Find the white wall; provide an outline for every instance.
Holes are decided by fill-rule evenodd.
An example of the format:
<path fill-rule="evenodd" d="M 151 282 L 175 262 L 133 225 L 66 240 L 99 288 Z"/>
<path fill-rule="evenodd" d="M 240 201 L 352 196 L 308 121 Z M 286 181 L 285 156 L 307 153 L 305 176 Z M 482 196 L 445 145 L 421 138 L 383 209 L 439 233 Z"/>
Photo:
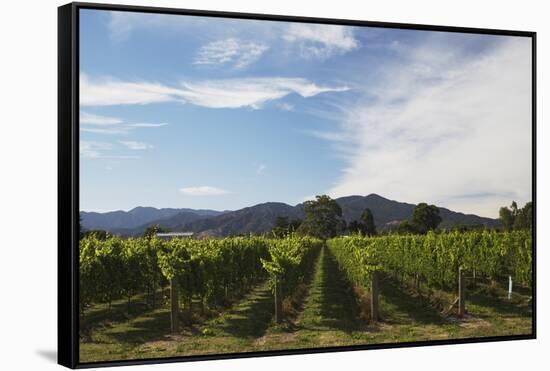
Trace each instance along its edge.
<path fill-rule="evenodd" d="M 57 53 L 56 44 L 57 6 L 64 2 L 50 0 L 32 1 L 12 1 L 2 2 L 0 29 L 0 87 L 1 91 L 0 118 L 0 223 L 2 236 L 0 244 L 0 344 L 0 368 L 7 370 L 45 370 L 55 368 L 56 330 L 56 96 Z M 538 322 L 539 340 L 529 341 L 460 345 L 278 357 L 149 366 L 140 366 L 140 369 L 176 370 L 231 370 L 340 369 L 345 368 L 447 370 L 516 370 L 534 367 L 547 360 L 550 347 L 548 322 L 545 317 L 549 295 L 539 290 L 549 286 L 549 269 L 540 269 L 549 264 L 546 248 L 550 238 L 547 226 L 549 221 L 548 168 L 542 166 L 549 161 L 549 131 L 546 127 L 549 79 L 546 69 L 550 61 L 550 27 L 544 1 L 530 0 L 516 1 L 442 0 L 360 1 L 354 0 L 320 1 L 275 0 L 269 1 L 235 0 L 228 1 L 216 0 L 160 1 L 126 1 L 127 4 L 310 16 L 474 27 L 531 30 L 538 32 L 538 103 L 538 190 L 539 220 L 538 271 Z"/>

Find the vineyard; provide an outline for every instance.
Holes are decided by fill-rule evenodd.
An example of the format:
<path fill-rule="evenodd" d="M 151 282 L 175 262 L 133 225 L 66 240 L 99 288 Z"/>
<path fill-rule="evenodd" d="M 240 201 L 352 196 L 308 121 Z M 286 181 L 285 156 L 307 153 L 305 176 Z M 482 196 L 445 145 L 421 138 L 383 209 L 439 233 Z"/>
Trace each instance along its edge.
<path fill-rule="evenodd" d="M 116 237 L 101 239 L 91 236 L 82 239 L 80 245 L 81 356 L 88 360 L 105 359 L 105 348 L 112 359 L 150 356 L 149 349 L 158 347 L 159 356 L 357 344 L 528 333 L 531 327 L 530 313 L 532 241 L 531 231 L 500 232 L 484 230 L 471 232 L 429 233 L 425 235 L 345 236 L 324 241 L 309 237 L 295 236 L 272 238 L 255 236 L 197 240 L 189 238 L 166 240 L 151 238 L 123 239 Z M 463 295 L 468 315 L 463 318 L 453 307 L 454 298 Z M 412 326 L 416 335 L 404 336 L 402 326 Z M 514 293 L 505 298 L 508 281 Z M 472 330 L 472 323 L 483 324 L 483 328 Z M 434 305 L 435 298 L 446 305 Z"/>
<path fill-rule="evenodd" d="M 388 236 L 374 238 L 352 237 L 336 238 L 327 242 L 352 282 L 367 286 L 371 271 L 382 270 L 401 277 L 405 275 L 438 287 L 451 288 L 456 283 L 460 267 L 491 279 L 496 280 L 504 276 L 511 275 L 517 281 L 530 287 L 532 275 L 532 239 L 530 231 L 515 231 L 504 233 L 492 231 L 462 233 L 458 232 L 439 234 L 430 231 L 427 235 Z"/>

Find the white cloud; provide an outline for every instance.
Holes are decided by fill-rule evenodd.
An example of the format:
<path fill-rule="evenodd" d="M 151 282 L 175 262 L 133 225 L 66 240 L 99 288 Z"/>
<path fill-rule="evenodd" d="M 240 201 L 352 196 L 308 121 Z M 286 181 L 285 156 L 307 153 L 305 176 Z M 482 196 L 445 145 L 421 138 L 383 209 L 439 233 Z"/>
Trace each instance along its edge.
<path fill-rule="evenodd" d="M 180 191 L 182 193 L 189 196 L 215 196 L 222 195 L 230 193 L 229 191 L 215 187 L 209 186 L 199 186 L 195 187 L 191 187 L 181 188 Z"/>
<path fill-rule="evenodd" d="M 109 134 L 107 135 L 120 134 L 127 133 L 129 128 L 120 126 L 114 127 L 97 127 L 91 126 L 93 127 L 82 126 L 80 129 L 81 132 L 85 132 L 99 134 Z"/>
<path fill-rule="evenodd" d="M 80 114 L 80 124 L 98 125 L 102 126 L 107 125 L 114 125 L 121 124 L 123 121 L 119 118 L 113 117 L 103 116 L 81 111 Z"/>
<path fill-rule="evenodd" d="M 80 111 L 80 131 L 99 134 L 121 134 L 126 133 L 136 128 L 149 128 L 160 127 L 168 125 L 167 123 L 127 123 L 122 119 L 117 117 L 113 117 L 94 114 L 84 111 Z"/>
<path fill-rule="evenodd" d="M 229 38 L 227 39 L 211 42 L 201 47 L 195 57 L 194 64 L 205 65 L 215 65 L 230 64 L 237 68 L 243 68 L 253 63 L 259 59 L 266 50 L 270 49 L 267 45 L 259 43 L 241 40 L 237 38 Z"/>
<path fill-rule="evenodd" d="M 80 104 L 84 106 L 98 106 L 113 105 L 158 103 L 177 100 L 182 98 L 180 90 L 168 87 L 159 83 L 155 83 L 139 81 L 135 82 L 127 82 L 114 79 L 109 77 L 91 80 L 87 74 L 82 73 L 80 76 Z"/>
<path fill-rule="evenodd" d="M 137 12 L 109 11 L 110 19 L 108 25 L 110 33 L 111 39 L 116 42 L 122 42 L 126 40 L 131 36 L 133 32 L 140 31 L 158 30 L 172 33 L 190 32 L 199 35 L 208 32 L 209 35 L 215 35 L 219 37 L 226 37 L 230 34 L 241 34 L 249 28 L 252 28 L 261 21 L 244 21 L 238 19 L 220 18 L 214 19 L 207 17 L 189 17 L 178 15 L 142 13 Z M 265 28 L 265 21 L 260 23 Z"/>
<path fill-rule="evenodd" d="M 81 77 L 81 104 L 94 106 L 132 104 L 145 104 L 174 101 L 185 102 L 204 107 L 213 108 L 240 108 L 244 107 L 259 108 L 266 102 L 282 98 L 292 93 L 296 93 L 305 98 L 328 92 L 341 92 L 350 89 L 344 86 L 336 87 L 320 86 L 303 78 L 263 77 L 259 78 L 240 78 L 191 82 L 182 82 L 181 87 L 173 88 L 158 83 L 144 82 L 128 82 L 116 80 L 111 78 L 99 79 L 92 79 L 83 73 Z"/>
<path fill-rule="evenodd" d="M 111 150 L 112 144 L 104 142 L 86 141 L 80 140 L 79 146 L 80 156 L 86 158 L 93 159 L 102 157 L 103 151 Z"/>
<path fill-rule="evenodd" d="M 312 57 L 326 58 L 336 54 L 341 54 L 349 52 L 359 47 L 359 42 L 354 38 L 351 26 L 328 25 L 297 23 L 291 23 L 288 28 L 283 38 L 289 42 L 298 44 L 300 48 L 302 56 L 307 58 Z"/>
<path fill-rule="evenodd" d="M 288 103 L 284 102 L 280 103 L 278 103 L 277 106 L 280 109 L 284 111 L 292 111 L 294 110 L 294 106 Z"/>
<path fill-rule="evenodd" d="M 296 93 L 305 98 L 311 97 L 326 92 L 339 92 L 348 90 L 348 87 L 329 87 L 319 86 L 302 78 L 288 78 L 275 77 L 271 78 L 241 78 L 221 80 L 210 80 L 194 83 L 184 83 L 183 85 L 185 90 L 183 94 L 187 102 L 204 107 L 215 108 L 233 108 L 250 107 L 256 109 L 260 108 L 266 102 L 282 98 L 292 93 Z"/>
<path fill-rule="evenodd" d="M 144 150 L 148 149 L 153 148 L 153 146 L 149 144 L 141 142 L 133 141 L 119 141 L 119 143 L 123 145 L 132 150 Z"/>
<path fill-rule="evenodd" d="M 88 159 L 106 159 L 110 160 L 127 159 L 138 159 L 140 156 L 130 155 L 112 154 L 113 146 L 111 143 L 106 142 L 102 142 L 81 140 L 79 144 L 80 157 Z"/>
<path fill-rule="evenodd" d="M 134 123 L 132 124 L 128 124 L 126 125 L 130 127 L 141 128 L 147 128 L 160 127 L 168 125 L 168 123 Z"/>
<path fill-rule="evenodd" d="M 345 149 L 343 153 L 347 166 L 329 193 L 335 197 L 353 194 L 377 193 L 390 198 L 411 202 L 426 201 L 461 211 L 496 217 L 499 206 L 508 205 L 513 198 L 520 203 L 531 200 L 531 55 L 530 40 L 526 38 L 509 38 L 485 54 L 474 58 L 455 55 L 453 45 L 421 48 L 409 53 L 401 64 L 383 66 L 381 82 L 367 91 L 371 99 L 349 107 L 337 133 L 326 133 L 326 139 Z"/>
<path fill-rule="evenodd" d="M 267 167 L 265 164 L 261 164 L 257 167 L 256 172 L 256 174 L 261 175 Z"/>
<path fill-rule="evenodd" d="M 158 14 L 145 14 L 136 12 L 110 11 L 110 18 L 108 26 L 113 40 L 118 42 L 126 40 L 135 29 L 162 28 L 177 28 L 192 24 L 196 24 L 200 22 L 200 17 L 184 17 L 176 15 Z"/>

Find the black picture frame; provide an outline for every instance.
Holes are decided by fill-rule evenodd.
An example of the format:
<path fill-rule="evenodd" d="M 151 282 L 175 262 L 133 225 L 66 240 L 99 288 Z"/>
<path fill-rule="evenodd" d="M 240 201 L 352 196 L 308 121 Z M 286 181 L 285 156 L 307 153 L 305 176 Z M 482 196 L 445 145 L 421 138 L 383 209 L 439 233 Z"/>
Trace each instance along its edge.
<path fill-rule="evenodd" d="M 536 285 L 536 253 L 537 239 L 536 216 L 537 205 L 536 198 L 536 100 L 536 32 L 492 29 L 397 23 L 260 14 L 197 10 L 75 2 L 58 7 L 58 319 L 58 363 L 69 368 L 80 368 L 193 361 L 316 353 L 425 346 L 535 339 L 537 326 Z M 533 208 L 533 267 L 532 334 L 522 335 L 397 343 L 254 352 L 112 361 L 85 363 L 79 362 L 78 299 L 79 287 L 78 264 L 79 218 L 79 13 L 81 9 L 109 10 L 131 12 L 217 17 L 274 21 L 290 21 L 295 22 L 421 30 L 498 35 L 518 36 L 530 38 L 532 42 L 532 182 Z"/>

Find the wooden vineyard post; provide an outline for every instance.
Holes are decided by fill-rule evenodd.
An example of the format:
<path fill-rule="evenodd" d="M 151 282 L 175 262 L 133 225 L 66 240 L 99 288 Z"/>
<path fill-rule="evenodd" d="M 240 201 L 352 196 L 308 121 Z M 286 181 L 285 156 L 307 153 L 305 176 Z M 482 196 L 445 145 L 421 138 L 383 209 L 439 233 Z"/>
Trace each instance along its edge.
<path fill-rule="evenodd" d="M 462 267 L 459 268 L 458 281 L 458 316 L 462 318 L 465 314 L 465 293 L 466 289 L 465 285 L 464 274 Z"/>
<path fill-rule="evenodd" d="M 171 332 L 174 333 L 178 332 L 179 328 L 178 317 L 178 291 L 177 282 L 175 278 L 170 279 L 170 289 L 171 311 Z"/>
<path fill-rule="evenodd" d="M 376 323 L 379 319 L 379 298 L 378 277 L 378 273 L 377 271 L 373 271 L 372 273 L 371 271 L 371 320 Z"/>
<path fill-rule="evenodd" d="M 277 323 L 281 323 L 282 321 L 282 288 L 281 281 L 279 275 L 275 275 L 274 300 L 275 298 L 275 319 Z"/>

